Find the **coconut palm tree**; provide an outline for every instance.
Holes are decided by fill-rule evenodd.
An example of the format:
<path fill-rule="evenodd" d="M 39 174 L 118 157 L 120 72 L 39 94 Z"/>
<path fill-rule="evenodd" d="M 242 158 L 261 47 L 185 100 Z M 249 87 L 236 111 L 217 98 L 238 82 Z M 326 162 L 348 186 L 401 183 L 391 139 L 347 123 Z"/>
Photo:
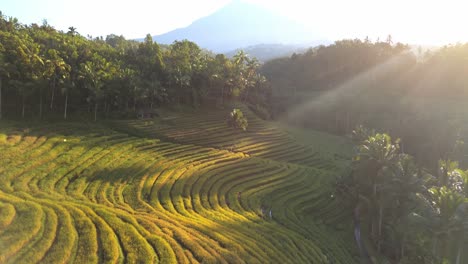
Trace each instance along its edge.
<path fill-rule="evenodd" d="M 74 36 L 79 33 L 77 32 L 75 27 L 72 26 L 68 28 L 69 30 L 67 33 L 73 36 Z"/>
<path fill-rule="evenodd" d="M 355 158 L 356 180 L 360 188 L 360 194 L 366 197 L 371 203 L 368 209 L 370 213 L 370 217 L 369 221 L 370 225 L 370 232 L 373 239 L 380 247 L 380 242 L 382 234 L 382 226 L 385 195 L 384 191 L 386 178 L 384 171 L 390 167 L 398 159 L 398 141 L 394 143 L 387 134 L 380 134 L 378 133 L 373 136 L 371 136 L 360 145 L 358 154 Z"/>
<path fill-rule="evenodd" d="M 418 194 L 425 192 L 424 184 L 427 178 L 423 176 L 421 171 L 416 165 L 412 157 L 406 154 L 399 154 L 395 162 L 390 166 L 385 168 L 383 184 L 380 190 L 386 194 L 383 197 L 382 215 L 379 215 L 379 232 L 382 232 L 382 225 L 386 226 L 384 235 L 379 234 L 380 239 L 379 243 L 380 247 L 384 243 L 390 246 L 395 251 L 395 255 L 400 255 L 400 259 L 404 257 L 406 239 L 410 236 L 411 228 L 416 228 L 411 224 L 414 223 L 413 210 L 419 202 Z M 383 216 L 383 210 L 388 212 Z"/>
<path fill-rule="evenodd" d="M 435 215 L 432 227 L 434 243 L 433 250 L 436 255 L 443 259 L 447 259 L 453 262 L 459 263 L 462 256 L 462 245 L 465 239 L 464 233 L 468 231 L 465 227 L 468 222 L 466 211 L 468 203 L 468 171 L 458 170 L 458 163 L 449 160 L 439 161 L 439 174 L 438 185 L 433 187 L 429 190 L 430 196 L 434 209 Z M 457 248 L 456 255 L 450 248 Z"/>
<path fill-rule="evenodd" d="M 96 53 L 92 57 L 89 61 L 80 65 L 80 77 L 86 84 L 86 88 L 89 89 L 93 97 L 92 99 L 95 103 L 94 112 L 94 121 L 97 121 L 97 116 L 98 106 L 99 102 L 105 94 L 104 87 L 107 81 L 113 77 L 117 70 L 110 62 Z"/>
<path fill-rule="evenodd" d="M 51 111 L 54 104 L 55 92 L 57 85 L 63 84 L 68 77 L 69 79 L 71 69 L 70 65 L 68 65 L 60 55 L 58 51 L 54 49 L 48 49 L 46 57 L 47 58 L 46 65 L 49 71 L 48 75 L 49 79 L 49 83 L 51 91 L 50 106 Z"/>

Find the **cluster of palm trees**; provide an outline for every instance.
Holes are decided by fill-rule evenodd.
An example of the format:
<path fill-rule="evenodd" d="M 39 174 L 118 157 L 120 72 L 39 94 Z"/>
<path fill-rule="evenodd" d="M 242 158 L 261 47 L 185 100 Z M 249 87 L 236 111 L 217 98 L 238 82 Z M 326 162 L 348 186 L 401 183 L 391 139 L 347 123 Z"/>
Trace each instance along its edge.
<path fill-rule="evenodd" d="M 364 259 L 371 263 L 373 258 L 367 256 L 382 257 L 401 263 L 466 263 L 468 259 L 468 254 L 464 253 L 465 233 L 468 233 L 468 217 L 466 213 L 468 201 L 468 171 L 464 171 L 458 168 L 458 163 L 450 160 L 443 160 L 439 162 L 438 171 L 432 174 L 417 165 L 410 155 L 402 153 L 399 148 L 399 140 L 393 141 L 389 135 L 375 132 L 360 127 L 353 132 L 354 139 L 358 142 L 356 155 L 353 161 L 352 173 L 348 176 L 341 179 L 338 184 L 340 193 L 353 204 L 354 212 L 356 241 Z"/>
<path fill-rule="evenodd" d="M 213 97 L 222 103 L 227 99 L 236 98 L 256 104 L 265 104 L 268 94 L 268 86 L 264 77 L 258 73 L 259 63 L 256 59 L 251 59 L 242 51 L 230 59 L 221 54 L 216 55 L 202 49 L 192 42 L 186 40 L 176 41 L 170 46 L 156 44 L 148 34 L 142 42 L 127 40 L 123 36 L 110 35 L 105 38 L 82 37 L 73 26 L 66 32 L 58 31 L 45 22 L 41 25 L 33 24 L 29 26 L 20 24 L 17 19 L 4 17 L 0 12 L 0 118 L 7 111 L 7 115 L 41 117 L 45 114 L 52 115 L 60 111 L 66 120 L 69 110 L 94 109 L 94 116 L 120 111 L 135 111 L 139 108 L 151 108 L 164 104 L 184 104 L 197 107 L 203 103 L 212 102 Z"/>

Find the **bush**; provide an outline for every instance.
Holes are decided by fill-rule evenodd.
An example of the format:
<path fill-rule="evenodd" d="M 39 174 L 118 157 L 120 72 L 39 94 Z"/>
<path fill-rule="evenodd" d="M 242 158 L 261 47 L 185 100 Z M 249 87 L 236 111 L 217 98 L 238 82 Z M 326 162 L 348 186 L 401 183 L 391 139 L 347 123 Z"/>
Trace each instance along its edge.
<path fill-rule="evenodd" d="M 244 131 L 248 130 L 247 129 L 248 123 L 247 119 L 243 114 L 241 110 L 236 108 L 237 109 L 233 109 L 229 115 L 227 121 L 228 126 L 233 127 L 237 129 L 241 129 Z"/>

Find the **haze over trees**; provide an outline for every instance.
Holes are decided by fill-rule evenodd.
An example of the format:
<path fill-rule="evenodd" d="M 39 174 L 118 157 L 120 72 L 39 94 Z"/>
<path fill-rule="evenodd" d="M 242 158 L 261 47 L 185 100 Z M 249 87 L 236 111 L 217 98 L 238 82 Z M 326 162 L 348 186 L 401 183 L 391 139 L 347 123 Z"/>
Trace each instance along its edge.
<path fill-rule="evenodd" d="M 468 44 L 449 45 L 434 51 L 419 54 L 412 51 L 409 46 L 398 43 L 392 43 L 390 39 L 379 42 L 374 42 L 367 40 L 349 40 L 337 41 L 334 45 L 311 48 L 308 52 L 270 61 L 263 65 L 261 71 L 272 85 L 272 114 L 289 122 L 337 134 L 349 134 L 356 125 L 362 124 L 387 132 L 402 139 L 404 151 L 413 154 L 419 162 L 432 166 L 440 159 L 446 159 L 445 155 L 456 140 L 464 139 L 466 109 L 468 77 L 466 70 L 468 66 Z M 457 157 L 463 165 L 466 161 L 464 157 Z"/>
<path fill-rule="evenodd" d="M 466 167 L 466 138 L 467 128 L 466 93 L 468 85 L 468 44 L 449 45 L 435 51 L 424 53 L 411 51 L 409 46 L 392 42 L 390 35 L 386 41 L 352 40 L 337 41 L 334 45 L 311 48 L 308 52 L 270 61 L 263 65 L 261 71 L 272 84 L 271 111 L 275 117 L 297 125 L 343 135 L 353 135 L 357 145 L 357 151 L 349 174 L 338 181 L 337 191 L 343 195 L 343 202 L 354 208 L 355 236 L 363 261 L 381 263 L 377 256 L 383 256 L 397 263 L 465 263 L 464 253 L 467 234 L 466 224 L 467 220 L 466 171 L 458 167 Z M 353 127 L 363 123 L 402 139 L 393 141 L 388 134 L 367 130 L 360 127 L 353 131 Z"/>

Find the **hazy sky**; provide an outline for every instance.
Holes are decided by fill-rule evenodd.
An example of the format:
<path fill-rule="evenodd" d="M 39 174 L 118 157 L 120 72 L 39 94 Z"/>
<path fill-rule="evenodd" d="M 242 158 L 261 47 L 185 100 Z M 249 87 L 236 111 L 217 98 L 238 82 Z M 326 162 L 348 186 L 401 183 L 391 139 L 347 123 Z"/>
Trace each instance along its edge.
<path fill-rule="evenodd" d="M 464 4 L 462 0 L 346 0 L 309 1 L 291 0 L 286 1 L 264 0 L 245 0 L 268 8 L 280 14 L 297 20 L 333 40 L 344 38 L 363 38 L 368 35 L 374 40 L 378 37 L 385 38 L 389 33 L 398 41 L 422 44 L 441 44 L 468 41 L 468 4 Z M 189 25 L 193 20 L 208 15 L 229 2 L 230 0 L 134 0 L 129 1 L 119 0 L 0 0 L 0 9 L 5 15 L 17 17 L 22 23 L 41 23 L 43 19 L 47 19 L 48 23 L 58 29 L 65 30 L 70 26 L 75 26 L 81 35 L 104 36 L 112 33 L 125 36 L 127 38 L 142 38 L 148 33 L 155 35 Z"/>

